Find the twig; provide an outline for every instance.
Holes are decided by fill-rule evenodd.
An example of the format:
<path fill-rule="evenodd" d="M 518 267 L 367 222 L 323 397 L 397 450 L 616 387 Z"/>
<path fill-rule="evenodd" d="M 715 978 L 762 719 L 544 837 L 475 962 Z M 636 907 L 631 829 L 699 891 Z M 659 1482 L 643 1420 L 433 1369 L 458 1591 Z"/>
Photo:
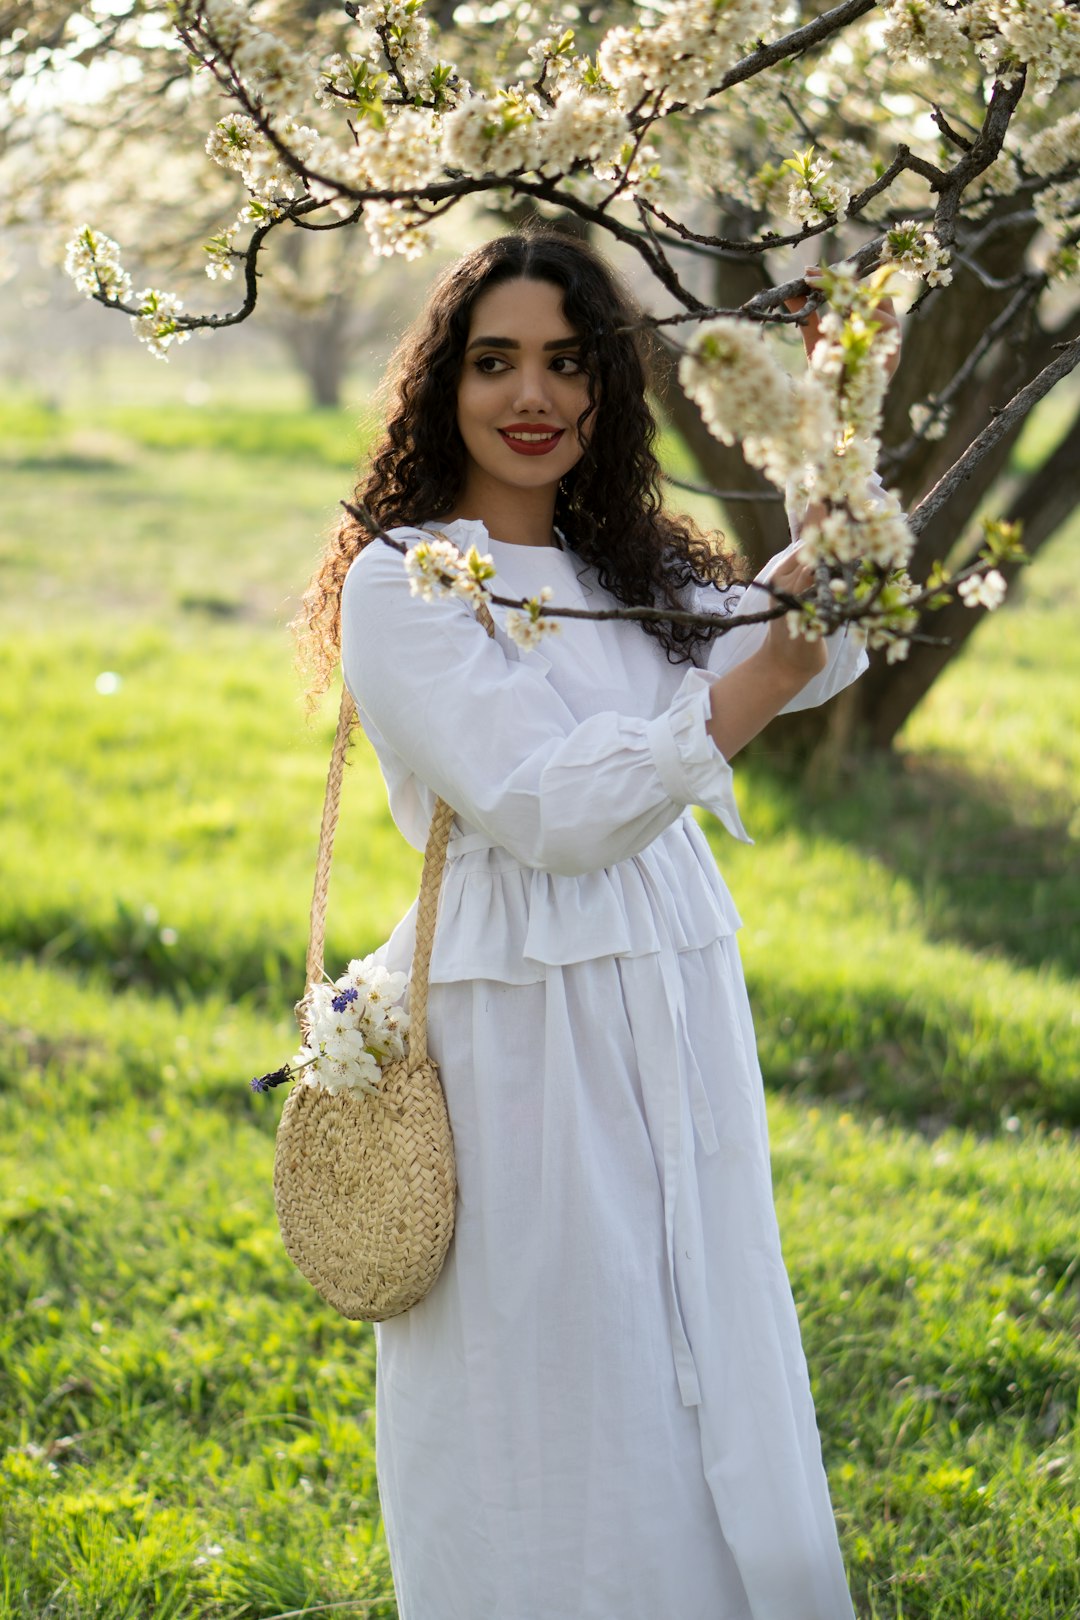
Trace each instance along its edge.
<path fill-rule="evenodd" d="M 748 491 L 744 490 L 721 490 L 682 479 L 667 473 L 663 473 L 664 481 L 680 489 L 726 502 L 778 503 L 783 501 L 784 497 L 782 493 L 776 490 Z"/>
<path fill-rule="evenodd" d="M 755 614 L 740 614 L 736 620 L 727 615 L 642 606 L 623 606 L 612 609 L 563 608 L 544 604 L 540 610 L 542 616 L 602 621 L 620 619 L 715 627 L 722 633 L 749 624 L 767 623 L 800 606 L 804 598 L 777 589 L 767 582 L 753 581 L 746 585 L 766 593 L 779 605 Z M 403 556 L 410 548 L 404 541 L 394 540 L 366 508 L 343 500 L 340 505 L 373 535 Z M 491 593 L 489 599 L 497 605 L 520 610 L 527 607 L 528 598 L 517 598 Z"/>
<path fill-rule="evenodd" d="M 763 44 L 736 63 L 707 94 L 710 99 L 737 84 L 745 81 L 788 57 L 802 54 L 810 47 L 843 28 L 874 8 L 878 0 L 845 0 L 842 4 L 770 44 Z M 669 113 L 683 111 L 685 104 L 675 103 L 665 111 Z"/>

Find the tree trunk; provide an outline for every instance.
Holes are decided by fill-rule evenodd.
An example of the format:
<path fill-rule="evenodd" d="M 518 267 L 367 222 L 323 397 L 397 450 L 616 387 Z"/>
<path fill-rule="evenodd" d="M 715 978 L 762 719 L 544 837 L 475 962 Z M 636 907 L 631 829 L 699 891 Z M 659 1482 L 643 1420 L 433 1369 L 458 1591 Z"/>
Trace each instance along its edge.
<path fill-rule="evenodd" d="M 351 355 L 351 346 L 348 338 L 349 300 L 346 294 L 335 294 L 324 302 L 318 313 L 282 312 L 273 322 L 276 334 L 307 382 L 311 404 L 317 408 L 341 408 L 342 390 Z"/>
<path fill-rule="evenodd" d="M 969 609 L 956 600 L 932 616 L 929 627 L 934 634 L 948 638 L 948 646 L 920 646 L 906 662 L 893 668 L 893 678 L 883 686 L 871 714 L 870 744 L 881 749 L 890 745 L 903 724 L 947 664 L 955 657 L 986 613 L 984 608 Z M 1022 543 L 1029 559 L 1052 538 L 1080 505 L 1080 410 L 1056 450 L 1021 487 L 1007 513 L 1007 521 L 1022 524 Z M 1016 564 L 1001 568 L 1008 579 L 1014 576 L 1022 565 Z"/>

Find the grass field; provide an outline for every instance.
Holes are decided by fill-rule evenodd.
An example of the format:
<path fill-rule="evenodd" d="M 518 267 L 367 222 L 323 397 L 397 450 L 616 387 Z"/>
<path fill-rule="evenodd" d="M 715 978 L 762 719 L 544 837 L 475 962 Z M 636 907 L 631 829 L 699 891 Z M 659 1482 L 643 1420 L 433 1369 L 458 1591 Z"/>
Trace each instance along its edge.
<path fill-rule="evenodd" d="M 0 413 L 5 504 L 0 522 L 0 1120 L 0 1620 L 264 1620 L 291 1612 L 396 1615 L 375 1487 L 371 1329 L 342 1322 L 292 1273 L 277 1236 L 269 1190 L 277 1101 L 251 1097 L 245 1081 L 290 1052 L 332 706 L 307 728 L 283 628 L 348 477 L 358 442 L 350 413 L 77 403 L 64 412 L 9 396 Z M 1079 521 L 1030 568 L 1014 605 L 986 623 L 907 728 L 895 758 L 850 770 L 828 796 L 813 797 L 757 757 L 737 768 L 741 809 L 756 846 L 736 846 L 704 820 L 746 922 L 742 938 L 768 1084 L 777 1204 L 859 1620 L 1067 1620 L 1080 1608 L 1077 1126 L 1080 1122 L 1080 656 Z M 412 900 L 420 863 L 393 828 L 372 758 L 361 743 L 349 772 L 331 901 L 328 961 L 373 949 Z"/>

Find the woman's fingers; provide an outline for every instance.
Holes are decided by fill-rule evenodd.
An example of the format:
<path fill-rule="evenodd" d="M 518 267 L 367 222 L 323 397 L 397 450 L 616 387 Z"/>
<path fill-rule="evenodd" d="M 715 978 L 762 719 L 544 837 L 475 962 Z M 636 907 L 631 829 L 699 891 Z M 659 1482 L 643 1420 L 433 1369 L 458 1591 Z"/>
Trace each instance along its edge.
<path fill-rule="evenodd" d="M 814 578 L 814 567 L 803 561 L 797 550 L 775 570 L 771 580 L 772 585 L 791 594 L 797 594 L 811 585 Z"/>
<path fill-rule="evenodd" d="M 875 317 L 883 332 L 895 332 L 899 338 L 900 322 L 895 313 L 893 298 L 885 296 L 878 304 Z M 813 311 L 799 327 L 808 361 L 820 337 L 820 311 Z M 891 380 L 900 362 L 900 346 L 899 341 L 885 360 L 885 370 Z M 804 279 L 812 288 L 820 282 L 822 272 L 818 265 L 806 266 L 803 272 Z M 786 308 L 797 314 L 808 301 L 806 295 L 795 295 L 784 300 Z"/>
<path fill-rule="evenodd" d="M 799 327 L 806 354 L 809 359 L 820 337 L 820 329 L 819 314 L 815 310 Z M 806 295 L 797 295 L 784 300 L 786 308 L 795 313 L 802 309 L 808 301 Z M 814 279 L 821 274 L 818 266 L 809 266 L 803 273 L 805 281 L 812 284 Z"/>

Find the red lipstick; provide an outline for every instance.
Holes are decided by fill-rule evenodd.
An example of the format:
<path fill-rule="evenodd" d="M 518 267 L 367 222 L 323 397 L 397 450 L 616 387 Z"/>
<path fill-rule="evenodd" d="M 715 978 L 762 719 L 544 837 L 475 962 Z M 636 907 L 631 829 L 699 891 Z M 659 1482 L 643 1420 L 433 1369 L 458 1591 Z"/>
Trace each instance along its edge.
<path fill-rule="evenodd" d="M 549 453 L 560 441 L 565 430 L 561 429 L 553 429 L 541 423 L 516 423 L 497 430 L 505 443 L 516 453 L 526 455 L 541 455 Z M 527 435 L 530 437 L 518 437 L 514 435 Z"/>

